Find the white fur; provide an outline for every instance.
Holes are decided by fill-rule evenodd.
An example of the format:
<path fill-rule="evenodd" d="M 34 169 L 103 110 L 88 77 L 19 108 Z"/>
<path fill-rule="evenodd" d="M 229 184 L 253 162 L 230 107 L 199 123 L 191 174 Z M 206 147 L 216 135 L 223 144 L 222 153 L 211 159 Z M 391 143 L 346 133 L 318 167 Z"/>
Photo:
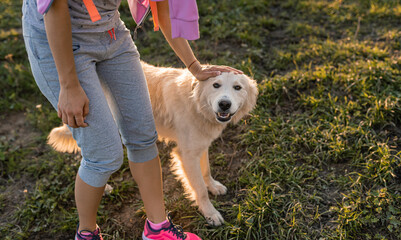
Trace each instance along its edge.
<path fill-rule="evenodd" d="M 209 164 L 208 149 L 212 142 L 219 136 L 230 121 L 236 123 L 245 115 L 250 112 L 255 105 L 258 92 L 255 81 L 244 75 L 236 75 L 232 73 L 223 73 L 219 76 L 211 78 L 205 81 L 197 81 L 186 69 L 156 67 L 142 62 L 143 69 L 147 80 L 157 131 L 160 139 L 167 141 L 175 141 L 177 146 L 173 151 L 173 161 L 172 168 L 177 177 L 182 183 L 188 197 L 198 205 L 200 210 L 210 224 L 217 226 L 224 222 L 223 218 L 210 202 L 208 195 L 208 190 L 215 195 L 225 194 L 228 188 L 211 177 Z M 68 152 L 75 152 L 79 150 L 77 145 L 71 144 L 74 142 L 68 128 L 64 126 L 53 129 L 48 138 L 50 143 L 57 151 Z M 221 100 L 231 101 L 231 107 L 227 112 L 236 114 L 229 121 L 223 122 L 217 119 L 216 114 L 219 110 L 219 104 Z M 215 88 L 213 83 L 218 83 L 221 87 Z M 236 90 L 233 86 L 240 86 L 241 90 Z"/>

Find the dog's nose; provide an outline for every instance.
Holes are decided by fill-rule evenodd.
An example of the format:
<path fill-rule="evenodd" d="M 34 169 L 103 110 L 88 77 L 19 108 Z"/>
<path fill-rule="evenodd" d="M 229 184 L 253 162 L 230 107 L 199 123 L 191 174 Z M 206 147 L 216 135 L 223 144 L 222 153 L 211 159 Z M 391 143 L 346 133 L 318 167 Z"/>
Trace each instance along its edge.
<path fill-rule="evenodd" d="M 219 102 L 219 107 L 224 111 L 228 110 L 231 106 L 231 102 L 229 101 L 224 100 Z"/>

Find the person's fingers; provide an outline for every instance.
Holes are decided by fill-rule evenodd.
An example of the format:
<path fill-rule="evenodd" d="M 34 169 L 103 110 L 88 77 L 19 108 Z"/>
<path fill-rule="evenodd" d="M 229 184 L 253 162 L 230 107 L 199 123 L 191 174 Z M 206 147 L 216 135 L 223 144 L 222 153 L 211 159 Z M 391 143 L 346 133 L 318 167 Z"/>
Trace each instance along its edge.
<path fill-rule="evenodd" d="M 212 69 L 214 70 L 210 69 L 207 69 L 203 71 L 202 74 L 209 75 L 219 75 L 221 74 L 221 70 L 220 72 L 221 69 Z"/>
<path fill-rule="evenodd" d="M 83 109 L 83 117 L 85 118 L 89 113 L 89 102 L 86 102 Z"/>
<path fill-rule="evenodd" d="M 59 111 L 58 109 L 57 114 L 60 119 L 62 118 L 62 114 L 60 110 Z"/>
<path fill-rule="evenodd" d="M 84 119 L 82 115 L 76 115 L 75 118 L 75 120 L 77 127 L 87 127 L 88 125 L 88 124 L 84 122 Z"/>
<path fill-rule="evenodd" d="M 235 74 L 243 74 L 243 72 L 234 68 L 226 66 L 225 65 L 225 69 L 229 71 L 229 72 L 233 72 Z"/>
<path fill-rule="evenodd" d="M 227 66 L 225 66 L 233 72 L 238 74 L 242 74 L 244 73 L 240 70 Z"/>
<path fill-rule="evenodd" d="M 212 66 L 208 69 L 215 71 L 228 72 L 232 72 L 236 74 L 243 74 L 243 72 L 237 69 L 227 66 Z"/>
<path fill-rule="evenodd" d="M 229 72 L 233 71 L 229 68 L 225 66 L 220 66 L 222 67 L 217 67 L 214 69 L 213 70 L 217 71 L 218 70 L 224 72 Z"/>
<path fill-rule="evenodd" d="M 221 72 L 219 71 L 214 71 L 210 73 L 210 75 L 214 76 L 218 76 L 221 75 Z"/>
<path fill-rule="evenodd" d="M 221 72 L 219 71 L 204 71 L 203 73 L 199 74 L 196 78 L 201 81 L 207 80 L 208 79 L 212 77 L 215 77 L 221 75 Z"/>
<path fill-rule="evenodd" d="M 243 74 L 243 72 L 239 70 L 228 66 L 211 65 L 209 66 L 205 66 L 201 69 L 198 70 L 200 71 L 194 71 L 192 72 L 197 79 L 201 81 L 206 80 L 211 77 L 215 77 L 221 75 L 222 72 L 232 72 L 235 74 Z"/>
<path fill-rule="evenodd" d="M 86 117 L 89 113 L 89 104 L 85 104 L 83 110 L 83 117 Z"/>
<path fill-rule="evenodd" d="M 68 115 L 68 125 L 73 128 L 77 128 L 78 126 L 76 124 L 75 119 L 73 114 L 69 114 L 71 115 Z"/>
<path fill-rule="evenodd" d="M 230 71 L 226 68 L 222 66 L 211 66 L 207 68 L 205 68 L 205 71 L 218 71 L 226 72 Z"/>
<path fill-rule="evenodd" d="M 60 113 L 61 114 L 61 118 L 63 123 L 68 125 L 68 121 L 67 116 L 66 114 Z"/>

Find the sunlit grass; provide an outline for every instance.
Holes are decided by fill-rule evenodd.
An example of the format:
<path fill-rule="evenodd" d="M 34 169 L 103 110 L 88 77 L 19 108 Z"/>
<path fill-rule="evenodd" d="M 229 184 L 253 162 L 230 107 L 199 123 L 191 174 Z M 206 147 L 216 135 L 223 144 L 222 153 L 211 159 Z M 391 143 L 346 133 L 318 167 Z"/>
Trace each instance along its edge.
<path fill-rule="evenodd" d="M 260 93 L 257 106 L 250 118 L 241 122 L 239 127 L 231 127 L 211 147 L 212 170 L 229 189 L 227 197 L 211 197 L 214 204 L 223 214 L 227 223 L 218 229 L 207 226 L 205 220 L 182 194 L 182 189 L 167 189 L 166 206 L 174 213 L 175 221 L 183 224 L 185 229 L 196 232 L 205 239 L 401 239 L 400 187 L 401 167 L 401 70 L 399 17 L 401 12 L 401 2 L 394 0 L 321 0 L 251 1 L 247 0 L 217 1 L 199 1 L 201 39 L 191 43 L 198 58 L 205 63 L 229 65 L 240 69 L 258 80 Z M 22 181 L 30 181 L 33 187 L 28 189 L 24 199 L 15 203 L 18 207 L 7 216 L 8 223 L 0 223 L 0 235 L 8 239 L 20 239 L 72 236 L 75 230 L 77 219 L 73 198 L 73 182 L 79 159 L 75 156 L 54 153 L 45 144 L 45 138 L 50 129 L 60 123 L 54 111 L 39 93 L 30 73 L 20 32 L 20 4 L 9 0 L 0 4 L 0 27 L 0 109 L 2 119 L 20 110 L 26 112 L 28 125 L 40 134 L 27 146 L 20 146 L 11 140 L 0 138 L 1 191 Z M 105 239 L 137 239 L 140 235 L 145 214 L 135 185 L 132 181 L 126 161 L 121 170 L 112 177 L 113 192 L 104 198 L 100 207 L 99 222 L 105 234 Z M 143 60 L 156 65 L 183 67 L 160 34 L 152 32 L 151 21 L 147 21 L 135 40 Z M 122 15 L 128 27 L 133 30 L 135 26 L 123 1 Z M 11 203 L 5 194 L 0 193 L 0 215 Z M 169 153 L 167 148 L 160 151 L 163 166 L 168 165 Z M 230 174 L 233 159 L 238 160 L 240 167 L 234 176 Z M 123 215 L 132 216 L 125 222 L 120 221 Z"/>

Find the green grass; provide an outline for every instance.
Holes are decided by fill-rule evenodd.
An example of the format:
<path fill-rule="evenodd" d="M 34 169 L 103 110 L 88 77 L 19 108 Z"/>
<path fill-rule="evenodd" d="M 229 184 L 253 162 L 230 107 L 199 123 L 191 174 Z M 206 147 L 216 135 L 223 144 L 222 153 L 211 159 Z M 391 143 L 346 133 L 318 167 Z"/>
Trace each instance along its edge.
<path fill-rule="evenodd" d="M 216 228 L 209 227 L 200 214 L 183 195 L 183 191 L 167 171 L 170 146 L 160 145 L 167 187 L 165 196 L 167 208 L 172 211 L 175 221 L 183 224 L 186 229 L 196 232 L 205 239 L 401 239 L 401 161 L 400 157 L 401 145 L 401 33 L 399 26 L 401 2 L 394 0 L 283 0 L 259 1 L 243 0 L 199 1 L 201 39 L 190 43 L 197 57 L 204 63 L 231 65 L 258 79 L 260 94 L 257 105 L 250 118 L 242 121 L 238 126 L 232 126 L 211 146 L 212 171 L 217 178 L 229 187 L 228 196 L 211 197 L 213 204 L 224 214 L 226 225 Z M 20 29 L 20 1 L 5 0 L 0 4 L 0 110 L 2 122 L 21 112 L 25 113 L 27 123 L 22 127 L 37 134 L 24 145 L 19 144 L 18 133 L 0 137 L 0 214 L 5 220 L 0 220 L 0 235 L 8 239 L 47 239 L 73 235 L 77 219 L 73 198 L 73 182 L 79 158 L 73 155 L 54 153 L 44 142 L 50 129 L 60 123 L 55 113 L 39 92 L 30 73 Z M 106 234 L 104 239 L 139 239 L 145 214 L 136 186 L 131 179 L 126 161 L 120 171 L 113 175 L 110 181 L 114 188 L 113 192 L 102 200 L 99 215 L 99 223 Z M 150 19 L 138 33 L 137 45 L 143 60 L 156 65 L 183 67 L 159 33 L 153 33 Z M 121 13 L 128 27 L 133 30 L 135 25 L 129 15 L 127 3 L 123 2 Z M 26 192 L 16 202 L 9 196 L 13 187 Z"/>

